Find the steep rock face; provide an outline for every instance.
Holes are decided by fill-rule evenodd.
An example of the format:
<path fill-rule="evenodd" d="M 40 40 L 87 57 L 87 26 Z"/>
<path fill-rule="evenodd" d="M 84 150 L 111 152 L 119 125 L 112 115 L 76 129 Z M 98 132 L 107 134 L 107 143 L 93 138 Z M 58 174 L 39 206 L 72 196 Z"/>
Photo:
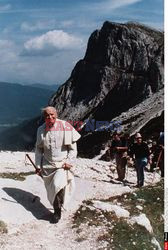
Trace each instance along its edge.
<path fill-rule="evenodd" d="M 105 22 L 101 30 L 97 30 L 90 36 L 85 57 L 77 63 L 70 77 L 64 85 L 59 88 L 55 95 L 51 98 L 49 103 L 57 108 L 60 117 L 75 120 L 83 120 L 90 117 L 100 120 L 110 120 L 118 115 L 122 112 L 127 110 L 145 99 L 163 87 L 163 33 L 138 24 L 129 23 L 127 24 L 120 24 Z"/>
<path fill-rule="evenodd" d="M 118 116 L 114 118 L 112 123 L 107 126 L 102 127 L 98 130 L 91 133 L 84 133 L 81 139 L 78 144 L 79 150 L 80 150 L 80 154 L 91 158 L 100 153 L 100 151 L 106 149 L 109 145 L 111 140 L 111 136 L 115 128 L 113 124 L 117 123 L 122 125 L 118 129 L 122 132 L 126 132 L 133 136 L 136 132 L 140 132 L 145 140 L 150 138 L 157 140 L 160 132 L 164 130 L 164 92 L 162 88 L 161 90 L 151 96 L 140 103 L 131 108 L 125 112 L 123 112 Z"/>

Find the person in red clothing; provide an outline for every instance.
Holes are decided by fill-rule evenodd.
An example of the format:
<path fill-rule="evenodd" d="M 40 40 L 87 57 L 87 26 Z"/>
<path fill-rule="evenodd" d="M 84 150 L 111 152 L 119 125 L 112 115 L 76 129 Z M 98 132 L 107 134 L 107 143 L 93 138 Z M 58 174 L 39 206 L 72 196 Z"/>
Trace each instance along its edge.
<path fill-rule="evenodd" d="M 140 133 L 136 133 L 135 138 L 136 142 L 131 145 L 129 151 L 129 155 L 134 159 L 135 163 L 136 170 L 137 174 L 137 187 L 142 187 L 144 184 L 144 170 L 145 166 L 149 163 L 151 164 L 150 153 L 148 146 L 144 141 L 143 143 L 142 137 Z"/>

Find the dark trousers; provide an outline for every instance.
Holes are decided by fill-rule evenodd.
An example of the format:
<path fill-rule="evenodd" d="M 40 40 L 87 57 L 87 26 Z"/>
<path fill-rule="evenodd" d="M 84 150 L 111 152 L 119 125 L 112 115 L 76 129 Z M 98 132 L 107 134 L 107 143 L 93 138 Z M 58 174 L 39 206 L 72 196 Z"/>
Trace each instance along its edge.
<path fill-rule="evenodd" d="M 116 154 L 116 165 L 117 169 L 118 179 L 122 181 L 123 179 L 124 181 L 125 175 L 126 170 L 127 158 L 122 156 L 118 154 Z"/>
<path fill-rule="evenodd" d="M 64 189 L 61 189 L 56 195 L 53 205 L 54 209 L 54 214 L 59 216 L 60 218 L 61 216 L 61 208 L 63 203 L 64 197 Z"/>
<path fill-rule="evenodd" d="M 143 157 L 145 158 L 140 158 L 136 159 L 135 164 L 137 175 L 137 185 L 139 186 L 143 186 L 144 184 L 144 169 L 147 164 L 147 158 Z"/>

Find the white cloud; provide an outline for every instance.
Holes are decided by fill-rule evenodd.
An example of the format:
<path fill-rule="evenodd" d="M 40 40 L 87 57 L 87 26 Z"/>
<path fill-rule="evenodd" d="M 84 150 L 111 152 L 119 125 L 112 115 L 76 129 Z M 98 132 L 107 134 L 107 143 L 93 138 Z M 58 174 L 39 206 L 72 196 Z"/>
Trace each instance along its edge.
<path fill-rule="evenodd" d="M 29 56 L 25 57 L 20 57 L 19 54 L 20 45 L 17 49 L 14 45 L 13 49 L 9 46 L 8 50 L 3 49 L 0 55 L 1 60 L 0 61 L 0 81 L 8 82 L 25 83 L 32 83 L 39 82 L 47 84 L 61 83 L 61 84 L 65 82 L 69 77 L 73 69 L 76 62 L 83 57 L 85 50 L 65 51 L 61 51 L 53 56 L 47 57 L 37 57 L 39 56 L 33 57 Z M 1 49 L 5 47 L 4 41 L 1 48 L 0 45 L 0 53 Z"/>
<path fill-rule="evenodd" d="M 33 24 L 32 23 L 24 22 L 21 24 L 21 30 L 27 32 L 31 32 L 41 30 L 50 29 L 54 28 L 55 24 L 55 21 L 53 20 L 49 20 L 51 21 L 39 21 Z"/>
<path fill-rule="evenodd" d="M 79 38 L 69 34 L 61 30 L 52 30 L 54 31 L 50 31 L 40 36 L 38 36 L 27 41 L 24 45 L 24 50 L 22 54 L 23 55 L 52 55 L 56 53 L 59 50 L 71 49 L 80 48 L 82 44 L 82 39 Z"/>
<path fill-rule="evenodd" d="M 101 12 L 104 11 L 109 11 L 122 7 L 129 5 L 134 4 L 143 0 L 108 0 L 106 1 L 101 1 L 103 2 L 93 4 L 91 8 L 94 10 L 100 10 Z"/>
<path fill-rule="evenodd" d="M 9 4 L 5 4 L 7 5 L 0 5 L 0 12 L 3 11 L 7 11 L 11 9 L 11 5 Z"/>
<path fill-rule="evenodd" d="M 143 1 L 141 0 L 110 0 L 107 2 L 107 6 L 108 5 L 110 9 L 114 9 L 125 6 L 137 3 L 138 2 Z"/>

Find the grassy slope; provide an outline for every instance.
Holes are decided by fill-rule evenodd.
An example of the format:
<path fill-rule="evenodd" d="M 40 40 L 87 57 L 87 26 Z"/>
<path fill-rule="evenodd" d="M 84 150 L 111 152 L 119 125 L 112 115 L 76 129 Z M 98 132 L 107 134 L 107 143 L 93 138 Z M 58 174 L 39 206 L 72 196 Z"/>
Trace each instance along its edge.
<path fill-rule="evenodd" d="M 78 240 L 86 240 L 80 237 L 80 228 L 85 224 L 90 227 L 95 226 L 106 226 L 106 233 L 101 235 L 97 236 L 97 241 L 106 241 L 108 245 L 106 249 L 127 250 L 133 250 L 131 249 L 140 250 L 152 250 L 158 248 L 150 242 L 154 236 L 159 243 L 163 249 L 163 242 L 164 222 L 163 218 L 164 208 L 164 196 L 163 187 L 164 189 L 163 180 L 154 186 L 142 188 L 133 193 L 111 198 L 103 201 L 112 203 L 117 202 L 122 204 L 120 205 L 130 212 L 130 217 L 140 215 L 141 213 L 145 213 L 150 222 L 153 229 L 153 234 L 151 234 L 143 227 L 137 224 L 132 225 L 128 224 L 128 220 L 123 218 L 119 218 L 112 212 L 106 212 L 98 210 L 91 210 L 87 205 L 92 205 L 92 201 L 86 201 L 79 209 L 74 216 L 73 221 L 73 226 L 78 234 Z M 141 211 L 135 206 L 139 205 L 143 207 L 143 210 Z"/>

